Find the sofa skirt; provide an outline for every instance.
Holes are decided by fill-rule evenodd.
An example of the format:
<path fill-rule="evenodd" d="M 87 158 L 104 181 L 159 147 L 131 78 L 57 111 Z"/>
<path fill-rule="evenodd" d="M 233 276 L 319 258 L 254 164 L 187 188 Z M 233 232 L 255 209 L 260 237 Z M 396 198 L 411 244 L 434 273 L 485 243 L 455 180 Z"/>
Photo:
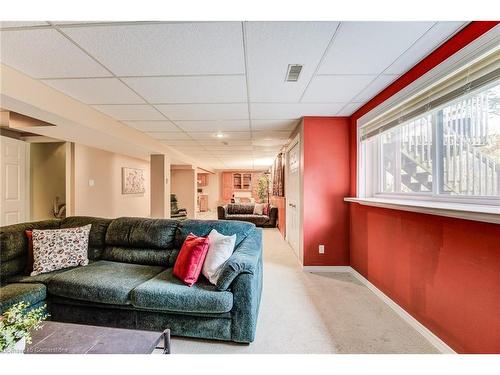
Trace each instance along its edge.
<path fill-rule="evenodd" d="M 109 306 L 101 304 L 95 305 L 79 301 L 73 304 L 71 300 L 64 301 L 58 297 L 57 301 L 49 301 L 48 308 L 51 320 L 63 322 L 122 328 L 156 331 L 162 331 L 168 328 L 173 336 L 182 336 L 187 337 L 231 341 L 231 317 L 229 313 L 210 316 L 198 315 L 188 315 L 135 309 L 131 306 Z"/>

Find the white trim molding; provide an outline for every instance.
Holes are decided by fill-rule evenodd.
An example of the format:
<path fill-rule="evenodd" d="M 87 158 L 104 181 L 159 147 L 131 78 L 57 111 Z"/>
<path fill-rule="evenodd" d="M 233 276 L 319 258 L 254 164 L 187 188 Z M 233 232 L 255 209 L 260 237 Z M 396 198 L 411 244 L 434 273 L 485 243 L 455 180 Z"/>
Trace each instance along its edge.
<path fill-rule="evenodd" d="M 343 201 L 357 203 L 364 205 L 385 208 L 435 215 L 491 223 L 500 224 L 500 207 L 492 205 L 483 205 L 436 201 L 416 200 L 405 199 L 371 198 L 347 198 Z"/>
<path fill-rule="evenodd" d="M 306 272 L 316 272 L 349 273 L 360 282 L 364 285 L 388 306 L 407 323 L 424 337 L 442 354 L 457 354 L 455 351 L 430 330 L 421 323 L 378 288 L 362 275 L 350 266 L 304 266 L 303 269 Z"/>

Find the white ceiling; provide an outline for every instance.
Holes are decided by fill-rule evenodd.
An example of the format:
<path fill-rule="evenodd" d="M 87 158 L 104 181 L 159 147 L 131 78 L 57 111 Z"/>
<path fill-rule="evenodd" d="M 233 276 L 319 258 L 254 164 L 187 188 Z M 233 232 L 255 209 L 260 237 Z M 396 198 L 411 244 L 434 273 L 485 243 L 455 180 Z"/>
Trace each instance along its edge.
<path fill-rule="evenodd" d="M 205 163 L 216 169 L 233 168 L 250 168 L 261 169 L 270 165 L 282 146 L 288 142 L 291 133 L 302 116 L 348 116 L 464 26 L 464 22 L 131 22 L 127 23 L 57 22 L 1 22 L 1 62 L 25 73 L 68 95 Z M 297 83 L 284 82 L 288 64 L 303 64 L 303 69 Z M 224 138 L 214 137 L 220 131 Z"/>

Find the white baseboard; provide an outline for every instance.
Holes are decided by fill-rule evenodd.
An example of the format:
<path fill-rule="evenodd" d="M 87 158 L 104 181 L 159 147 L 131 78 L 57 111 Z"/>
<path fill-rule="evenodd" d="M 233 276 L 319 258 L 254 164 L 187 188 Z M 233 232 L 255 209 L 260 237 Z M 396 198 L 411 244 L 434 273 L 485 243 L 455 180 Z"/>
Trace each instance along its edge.
<path fill-rule="evenodd" d="M 444 354 L 455 354 L 457 353 L 431 331 L 417 320 L 410 314 L 379 289 L 363 276 L 350 266 L 303 266 L 303 270 L 306 272 L 347 272 L 353 275 L 356 279 L 362 283 L 399 315 L 404 320 L 427 339 L 437 350 Z"/>

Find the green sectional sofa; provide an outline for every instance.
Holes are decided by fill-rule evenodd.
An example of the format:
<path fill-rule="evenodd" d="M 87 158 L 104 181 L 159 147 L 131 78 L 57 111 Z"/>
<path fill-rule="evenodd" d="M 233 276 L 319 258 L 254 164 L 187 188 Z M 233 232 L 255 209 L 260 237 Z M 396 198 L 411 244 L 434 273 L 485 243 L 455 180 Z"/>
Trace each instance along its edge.
<path fill-rule="evenodd" d="M 164 219 L 128 218 L 108 219 L 89 217 L 69 217 L 65 219 L 11 225 L 0 228 L 0 307 L 2 311 L 22 300 L 34 307 L 46 304 L 52 320 L 68 322 L 160 331 L 169 327 L 173 335 L 249 343 L 254 340 L 262 288 L 262 230 L 249 223 L 233 221 L 170 220 Z M 28 246 L 25 229 L 49 229 L 77 227 L 92 224 L 89 241 L 89 265 L 32 276 L 24 274 Z M 189 233 L 206 236 L 213 228 L 225 235 L 237 234 L 236 248 L 232 256 L 223 266 L 217 285 L 212 285 L 202 275 L 193 287 L 186 286 L 172 275 L 172 269 L 183 241 Z"/>

